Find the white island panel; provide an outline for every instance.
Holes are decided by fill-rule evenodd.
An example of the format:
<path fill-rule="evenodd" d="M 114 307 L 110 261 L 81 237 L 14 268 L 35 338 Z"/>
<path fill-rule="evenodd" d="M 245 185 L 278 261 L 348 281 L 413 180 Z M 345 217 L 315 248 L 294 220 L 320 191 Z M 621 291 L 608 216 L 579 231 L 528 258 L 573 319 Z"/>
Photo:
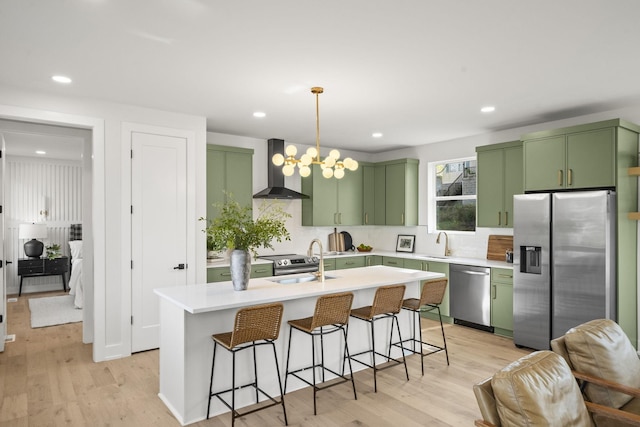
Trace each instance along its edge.
<path fill-rule="evenodd" d="M 281 375 L 284 375 L 289 336 L 287 321 L 312 315 L 317 296 L 348 291 L 354 292 L 354 307 L 371 304 L 377 287 L 401 283 L 408 285 L 404 298 L 419 297 L 420 281 L 444 277 L 441 273 L 420 271 L 383 266 L 368 267 L 327 272 L 328 279 L 323 283 L 312 282 L 286 285 L 273 282 L 279 278 L 250 279 L 247 291 L 234 291 L 231 282 L 226 282 L 158 289 L 154 290 L 161 298 L 160 397 L 183 426 L 206 418 L 207 396 L 213 348 L 211 334 L 232 330 L 236 311 L 243 307 L 281 301 L 284 305 L 282 328 L 276 346 Z M 272 395 L 278 395 L 277 379 L 274 373 L 271 348 L 266 346 L 258 350 L 259 383 Z M 349 331 L 349 346 L 352 354 L 370 348 L 370 336 L 365 321 L 351 320 Z M 230 387 L 231 356 L 225 350 L 218 351 L 214 389 Z M 238 361 L 237 382 L 242 384 L 252 370 L 250 351 L 244 351 Z M 291 349 L 291 367 L 302 366 L 310 357 L 308 346 L 301 344 Z M 328 363 L 338 363 L 341 356 L 341 342 L 337 339 L 324 346 Z M 241 392 L 237 399 L 237 408 L 254 403 L 252 393 Z M 381 339 L 375 341 L 385 346 L 388 339 L 388 327 L 376 326 L 376 336 L 381 335 Z M 411 316 L 401 316 L 400 324 L 404 338 L 408 337 Z M 229 411 L 216 399 L 212 399 L 212 416 Z M 288 386 L 289 392 L 306 385 L 291 377 Z M 353 363 L 354 370 L 365 369 L 361 364 Z"/>

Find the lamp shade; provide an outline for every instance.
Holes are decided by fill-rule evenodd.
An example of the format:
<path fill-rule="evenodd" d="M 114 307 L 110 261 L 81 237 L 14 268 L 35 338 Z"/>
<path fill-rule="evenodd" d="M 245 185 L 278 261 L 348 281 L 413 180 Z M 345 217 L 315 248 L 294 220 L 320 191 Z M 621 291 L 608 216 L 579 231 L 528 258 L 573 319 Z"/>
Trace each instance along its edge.
<path fill-rule="evenodd" d="M 32 239 L 47 238 L 47 229 L 46 224 L 38 223 L 27 223 L 25 224 L 19 224 L 19 239 Z"/>

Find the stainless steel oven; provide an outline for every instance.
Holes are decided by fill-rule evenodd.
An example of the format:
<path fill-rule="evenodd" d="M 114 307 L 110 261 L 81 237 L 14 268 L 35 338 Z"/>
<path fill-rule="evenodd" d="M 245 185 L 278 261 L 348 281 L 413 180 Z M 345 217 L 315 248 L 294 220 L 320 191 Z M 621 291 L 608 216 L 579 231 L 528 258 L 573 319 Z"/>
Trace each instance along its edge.
<path fill-rule="evenodd" d="M 260 256 L 259 258 L 273 261 L 274 267 L 274 276 L 293 274 L 318 271 L 319 267 L 319 258 L 315 256 L 311 256 L 291 254 L 286 254 L 282 255 L 278 255 Z"/>

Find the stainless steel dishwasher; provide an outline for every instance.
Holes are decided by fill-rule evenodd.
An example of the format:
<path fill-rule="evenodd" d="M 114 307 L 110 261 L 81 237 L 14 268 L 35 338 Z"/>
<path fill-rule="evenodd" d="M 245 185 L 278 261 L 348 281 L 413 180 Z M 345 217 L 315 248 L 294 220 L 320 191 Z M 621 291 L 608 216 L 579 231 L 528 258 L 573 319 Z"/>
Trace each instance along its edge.
<path fill-rule="evenodd" d="M 491 315 L 490 282 L 490 268 L 465 265 L 450 264 L 449 288 L 450 294 L 450 314 L 454 319 L 455 323 L 473 327 L 485 330 L 492 331 L 490 313 Z"/>

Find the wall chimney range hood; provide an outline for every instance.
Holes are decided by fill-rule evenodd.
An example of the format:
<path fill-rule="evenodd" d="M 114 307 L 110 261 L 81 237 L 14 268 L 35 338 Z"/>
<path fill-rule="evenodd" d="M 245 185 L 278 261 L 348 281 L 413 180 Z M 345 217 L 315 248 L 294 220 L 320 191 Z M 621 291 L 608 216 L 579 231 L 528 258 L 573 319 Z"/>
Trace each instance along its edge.
<path fill-rule="evenodd" d="M 273 164 L 271 160 L 274 154 L 279 153 L 284 153 L 284 140 L 280 139 L 269 139 L 268 142 L 267 168 L 268 176 L 268 187 L 252 196 L 256 199 L 308 199 L 309 196 L 284 187 L 284 184 L 285 177 L 280 168 L 278 168 Z"/>

